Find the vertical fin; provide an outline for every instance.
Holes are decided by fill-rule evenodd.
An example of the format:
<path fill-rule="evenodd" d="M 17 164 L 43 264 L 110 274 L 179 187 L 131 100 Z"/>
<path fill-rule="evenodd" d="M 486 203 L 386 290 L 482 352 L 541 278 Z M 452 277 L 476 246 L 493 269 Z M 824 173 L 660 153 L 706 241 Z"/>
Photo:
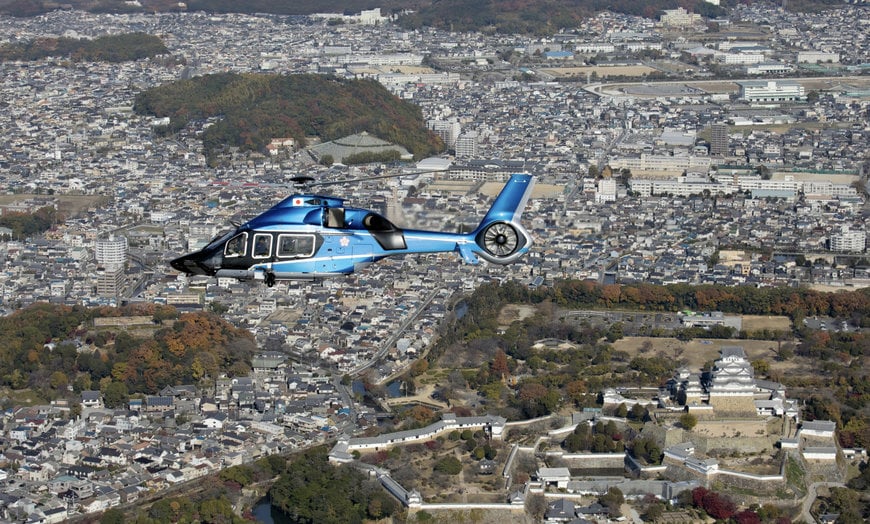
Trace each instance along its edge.
<path fill-rule="evenodd" d="M 528 174 L 512 174 L 510 178 L 496 198 L 488 212 L 479 225 L 476 231 L 481 230 L 485 225 L 498 220 L 509 222 L 518 221 L 527 202 L 531 194 L 534 184 L 534 180 L 532 176 Z"/>

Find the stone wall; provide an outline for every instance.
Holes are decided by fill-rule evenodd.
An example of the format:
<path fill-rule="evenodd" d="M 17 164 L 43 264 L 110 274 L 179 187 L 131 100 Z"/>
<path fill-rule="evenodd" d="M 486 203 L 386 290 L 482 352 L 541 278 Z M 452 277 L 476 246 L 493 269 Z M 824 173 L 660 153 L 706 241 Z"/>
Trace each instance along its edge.
<path fill-rule="evenodd" d="M 701 436 L 710 438 L 715 437 L 751 437 L 766 436 L 770 433 L 768 429 L 768 420 L 757 417 L 753 415 L 751 418 L 732 418 L 724 420 L 722 419 L 699 419 L 697 424 L 689 436 L 690 441 L 697 436 Z"/>
<path fill-rule="evenodd" d="M 753 396 L 719 396 L 711 395 L 709 403 L 711 405 L 718 416 L 730 416 L 737 414 L 748 416 L 756 414 L 756 410 Z"/>
<path fill-rule="evenodd" d="M 641 436 L 652 439 L 663 449 L 689 440 L 687 432 L 680 428 L 674 427 L 664 427 L 648 421 L 641 430 Z"/>
<path fill-rule="evenodd" d="M 769 453 L 774 449 L 779 438 L 772 436 L 763 436 L 753 437 L 749 436 L 733 437 L 707 437 L 693 434 L 690 440 L 695 444 L 697 453 L 707 454 L 713 451 L 731 451 L 743 454 L 750 454 Z"/>

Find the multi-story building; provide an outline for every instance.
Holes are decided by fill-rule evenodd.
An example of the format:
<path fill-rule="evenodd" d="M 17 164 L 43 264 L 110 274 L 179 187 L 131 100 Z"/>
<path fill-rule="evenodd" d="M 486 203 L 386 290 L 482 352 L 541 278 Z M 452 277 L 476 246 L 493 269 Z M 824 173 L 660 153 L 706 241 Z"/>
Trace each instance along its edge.
<path fill-rule="evenodd" d="M 839 53 L 818 51 L 801 51 L 797 53 L 797 62 L 802 63 L 817 63 L 824 62 L 839 63 L 840 59 Z"/>
<path fill-rule="evenodd" d="M 685 27 L 699 24 L 702 20 L 701 15 L 687 12 L 684 8 L 680 7 L 679 8 L 670 10 L 665 10 L 661 16 L 660 21 L 663 26 L 668 27 Z"/>
<path fill-rule="evenodd" d="M 752 75 L 786 74 L 792 72 L 793 68 L 791 65 L 774 62 L 763 62 L 748 66 L 746 69 L 747 74 Z"/>
<path fill-rule="evenodd" d="M 595 199 L 598 203 L 615 201 L 617 196 L 617 190 L 616 181 L 611 178 L 606 178 L 598 181 L 597 186 L 597 190 L 595 194 Z"/>
<path fill-rule="evenodd" d="M 850 229 L 844 227 L 839 230 L 841 231 L 831 234 L 829 241 L 830 251 L 861 253 L 866 249 L 866 232 L 862 230 Z"/>
<path fill-rule="evenodd" d="M 128 243 L 126 237 L 110 235 L 108 239 L 97 240 L 95 244 L 95 257 L 98 264 L 105 267 L 123 267 L 126 262 L 128 253 Z"/>
<path fill-rule="evenodd" d="M 116 297 L 122 293 L 124 282 L 124 270 L 122 266 L 108 266 L 97 271 L 97 295 L 105 297 Z"/>
<path fill-rule="evenodd" d="M 725 53 L 716 55 L 716 60 L 727 65 L 736 65 L 757 64 L 763 62 L 765 58 L 764 54 L 752 53 Z"/>
<path fill-rule="evenodd" d="M 805 99 L 805 91 L 803 86 L 795 81 L 782 80 L 780 81 L 762 81 L 747 81 L 737 82 L 739 86 L 739 98 L 748 102 L 787 102 L 800 101 Z"/>
<path fill-rule="evenodd" d="M 455 149 L 455 157 L 464 157 L 475 158 L 479 156 L 479 139 L 477 131 L 471 131 L 460 134 L 456 140 Z"/>
<path fill-rule="evenodd" d="M 458 121 L 431 120 L 427 123 L 427 127 L 440 137 L 445 144 L 449 147 L 455 147 L 458 138 L 461 132 L 461 126 Z"/>
<path fill-rule="evenodd" d="M 711 125 L 711 131 L 710 154 L 713 155 L 722 156 L 727 155 L 729 150 L 728 145 L 729 145 L 728 128 L 727 124 L 721 123 L 717 123 Z"/>
<path fill-rule="evenodd" d="M 678 174 L 688 171 L 707 172 L 711 164 L 710 158 L 705 156 L 683 155 L 658 155 L 643 153 L 638 157 L 622 157 L 612 158 L 609 162 L 610 167 L 615 170 L 628 169 L 635 175 L 646 171 L 671 172 Z"/>

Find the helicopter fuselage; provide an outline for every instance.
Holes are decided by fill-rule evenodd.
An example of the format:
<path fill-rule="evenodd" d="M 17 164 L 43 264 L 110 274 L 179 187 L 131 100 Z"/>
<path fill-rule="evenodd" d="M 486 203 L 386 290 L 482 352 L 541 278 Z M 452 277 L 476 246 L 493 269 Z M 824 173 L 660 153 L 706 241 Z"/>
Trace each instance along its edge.
<path fill-rule="evenodd" d="M 529 175 L 513 175 L 479 227 L 469 234 L 401 229 L 382 216 L 369 210 L 344 206 L 344 199 L 317 195 L 296 195 L 289 197 L 235 230 L 221 235 L 199 251 L 177 258 L 171 262 L 172 267 L 186 274 L 234 278 L 242 280 L 261 279 L 271 286 L 278 280 L 311 280 L 349 274 L 385 257 L 413 253 L 458 252 L 467 262 L 477 263 L 477 256 L 494 263 L 505 264 L 515 260 L 531 248 L 531 237 L 519 223 L 519 214 L 530 192 L 533 181 Z"/>

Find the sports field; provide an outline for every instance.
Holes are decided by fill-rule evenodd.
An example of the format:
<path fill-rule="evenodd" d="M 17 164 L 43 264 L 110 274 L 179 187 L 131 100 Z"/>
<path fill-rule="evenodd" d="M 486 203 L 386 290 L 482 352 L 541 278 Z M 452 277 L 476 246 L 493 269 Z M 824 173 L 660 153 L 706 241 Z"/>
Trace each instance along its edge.
<path fill-rule="evenodd" d="M 603 66 L 598 65 L 594 66 L 565 67 L 545 68 L 540 69 L 541 72 L 549 74 L 559 78 L 578 77 L 585 77 L 594 73 L 600 78 L 604 78 L 617 76 L 628 77 L 638 77 L 655 72 L 656 69 L 643 65 L 625 65 Z"/>

